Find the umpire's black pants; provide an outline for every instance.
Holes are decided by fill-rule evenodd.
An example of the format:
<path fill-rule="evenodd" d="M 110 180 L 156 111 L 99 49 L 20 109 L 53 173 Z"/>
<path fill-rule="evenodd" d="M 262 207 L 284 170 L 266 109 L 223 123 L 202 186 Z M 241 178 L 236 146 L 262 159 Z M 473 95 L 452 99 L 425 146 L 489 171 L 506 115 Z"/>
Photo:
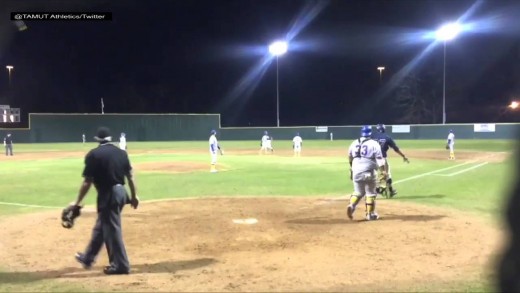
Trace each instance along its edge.
<path fill-rule="evenodd" d="M 124 186 L 120 185 L 115 185 L 109 190 L 104 192 L 98 190 L 98 215 L 96 223 L 93 229 L 91 240 L 85 252 L 85 260 L 90 262 L 94 261 L 104 243 L 106 247 L 108 254 L 110 266 L 119 271 L 129 271 L 130 267 L 124 244 L 122 237 L 121 216 L 121 212 L 124 206 L 128 201 L 128 197 Z"/>

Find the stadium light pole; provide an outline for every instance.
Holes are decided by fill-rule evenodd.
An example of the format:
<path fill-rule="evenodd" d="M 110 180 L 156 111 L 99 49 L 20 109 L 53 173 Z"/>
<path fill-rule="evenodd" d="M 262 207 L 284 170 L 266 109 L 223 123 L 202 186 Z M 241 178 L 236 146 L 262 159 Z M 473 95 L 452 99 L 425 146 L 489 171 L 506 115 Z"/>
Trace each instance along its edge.
<path fill-rule="evenodd" d="M 378 72 L 379 70 L 380 80 L 380 85 L 382 82 L 382 71 L 385 70 L 385 67 L 381 66 L 379 67 L 377 67 Z"/>
<path fill-rule="evenodd" d="M 443 52 L 443 107 L 442 105 L 443 113 L 443 124 L 446 124 L 446 66 L 446 47 L 447 41 L 453 40 L 460 33 L 461 29 L 461 25 L 457 23 L 449 23 L 440 27 L 436 32 L 436 39 L 443 42 L 443 47 L 444 45 Z"/>
<path fill-rule="evenodd" d="M 11 88 L 11 70 L 14 69 L 14 66 L 10 65 L 7 65 L 6 67 L 8 71 L 9 81 L 9 88 Z"/>
<path fill-rule="evenodd" d="M 287 52 L 288 46 L 287 42 L 283 41 L 276 41 L 269 45 L 269 50 L 270 54 L 276 57 L 276 89 L 277 101 L 276 105 L 277 109 L 277 127 L 280 127 L 279 100 L 279 64 L 278 60 L 280 56 L 281 56 Z"/>

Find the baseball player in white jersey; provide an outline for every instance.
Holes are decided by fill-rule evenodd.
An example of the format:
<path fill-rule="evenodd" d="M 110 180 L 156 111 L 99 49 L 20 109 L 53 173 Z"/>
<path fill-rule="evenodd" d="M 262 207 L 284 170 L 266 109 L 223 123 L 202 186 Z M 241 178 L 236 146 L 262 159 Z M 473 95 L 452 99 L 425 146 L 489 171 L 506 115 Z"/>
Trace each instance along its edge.
<path fill-rule="evenodd" d="M 218 141 L 216 137 L 216 132 L 215 130 L 211 130 L 209 140 L 209 150 L 211 158 L 211 168 L 209 172 L 214 173 L 218 172 L 216 168 L 217 160 L 217 152 L 220 152 L 221 155 L 223 155 L 223 152 L 220 147 Z"/>
<path fill-rule="evenodd" d="M 454 149 L 455 140 L 455 136 L 452 129 L 449 130 L 449 136 L 448 134 L 446 148 L 449 149 L 450 153 L 449 156 L 449 160 L 455 160 Z"/>
<path fill-rule="evenodd" d="M 300 133 L 296 133 L 296 135 L 293 139 L 293 146 L 294 156 L 296 157 L 300 157 L 301 155 L 302 143 L 302 139 L 299 134 Z"/>
<path fill-rule="evenodd" d="M 126 151 L 127 149 L 126 135 L 123 131 L 123 133 L 121 133 L 119 140 L 119 148 Z"/>
<path fill-rule="evenodd" d="M 351 168 L 351 180 L 353 181 L 354 191 L 350 198 L 350 202 L 347 208 L 347 216 L 352 219 L 356 208 L 361 198 L 365 197 L 366 211 L 366 220 L 377 220 L 379 217 L 375 209 L 377 192 L 376 191 L 377 175 L 376 171 L 380 168 L 384 169 L 382 174 L 386 174 L 385 161 L 382 155 L 381 148 L 378 142 L 370 138 L 371 134 L 371 126 L 363 126 L 361 130 L 361 137 L 353 141 L 349 148 L 349 161 Z"/>
<path fill-rule="evenodd" d="M 264 131 L 264 134 L 261 139 L 261 147 L 259 153 L 260 154 L 266 154 L 268 150 L 272 152 L 273 150 L 272 148 L 271 137 L 269 136 L 267 131 Z"/>

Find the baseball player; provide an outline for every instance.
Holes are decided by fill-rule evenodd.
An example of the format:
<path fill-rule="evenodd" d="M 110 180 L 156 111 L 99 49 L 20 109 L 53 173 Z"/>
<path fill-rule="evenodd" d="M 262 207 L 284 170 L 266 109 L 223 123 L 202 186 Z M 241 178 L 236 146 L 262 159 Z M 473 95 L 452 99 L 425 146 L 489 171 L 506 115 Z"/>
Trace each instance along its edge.
<path fill-rule="evenodd" d="M 211 158 L 211 168 L 209 172 L 214 173 L 218 172 L 216 168 L 217 158 L 217 152 L 218 150 L 222 156 L 223 152 L 219 145 L 218 141 L 216 137 L 216 132 L 215 130 L 211 130 L 209 140 L 209 150 Z"/>
<path fill-rule="evenodd" d="M 376 141 L 371 139 L 371 126 L 366 125 L 361 128 L 361 137 L 353 141 L 349 148 L 349 159 L 351 174 L 351 180 L 353 181 L 354 191 L 350 198 L 350 202 L 347 208 L 347 215 L 352 221 L 358 202 L 365 196 L 366 214 L 366 220 L 377 220 L 379 217 L 375 210 L 377 191 L 376 193 L 377 170 L 381 168 L 384 175 L 386 171 L 385 166 L 385 161 L 383 158 L 380 145 Z"/>
<path fill-rule="evenodd" d="M 272 145 L 270 141 L 271 139 L 267 131 L 264 131 L 264 134 L 261 139 L 261 147 L 259 153 L 260 154 L 266 154 L 268 150 L 272 150 Z"/>
<path fill-rule="evenodd" d="M 124 132 L 120 134 L 119 143 L 119 147 L 121 150 L 125 150 L 126 152 L 127 148 L 126 135 Z"/>
<path fill-rule="evenodd" d="M 84 133 L 82 135 L 82 142 L 85 143 L 86 141 L 86 137 Z"/>
<path fill-rule="evenodd" d="M 389 148 L 391 148 L 402 157 L 404 162 L 409 163 L 408 159 L 401 151 L 393 139 L 386 132 L 386 126 L 383 124 L 377 124 L 376 130 L 379 132 L 371 137 L 378 142 L 381 148 L 382 154 L 385 161 L 386 176 L 379 174 L 377 190 L 379 194 L 387 195 L 387 186 L 390 193 L 389 196 L 391 198 L 395 196 L 397 192 L 392 185 L 392 180 L 390 171 L 390 167 L 388 162 L 387 155 Z"/>
<path fill-rule="evenodd" d="M 455 140 L 455 136 L 452 129 L 450 129 L 448 134 L 446 148 L 449 149 L 450 153 L 449 156 L 449 160 L 455 160 L 454 149 Z"/>
<path fill-rule="evenodd" d="M 300 157 L 301 155 L 302 143 L 302 139 L 297 131 L 295 138 L 294 136 L 293 141 L 293 145 L 294 157 Z"/>
<path fill-rule="evenodd" d="M 6 151 L 6 156 L 13 156 L 13 144 L 12 137 L 10 133 L 9 132 L 5 138 L 4 136 L 4 141 L 3 141 Z"/>

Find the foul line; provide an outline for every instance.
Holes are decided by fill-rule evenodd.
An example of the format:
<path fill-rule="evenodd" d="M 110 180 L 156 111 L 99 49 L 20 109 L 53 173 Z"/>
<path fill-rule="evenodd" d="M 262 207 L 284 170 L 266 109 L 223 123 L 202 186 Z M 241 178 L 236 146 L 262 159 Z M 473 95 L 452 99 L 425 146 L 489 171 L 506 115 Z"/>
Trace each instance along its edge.
<path fill-rule="evenodd" d="M 62 209 L 63 207 L 48 206 L 40 205 L 25 204 L 17 203 L 4 202 L 0 202 L 0 205 L 6 205 L 15 206 L 26 207 L 43 208 L 58 209 Z"/>
<path fill-rule="evenodd" d="M 474 163 L 476 163 L 473 161 L 468 162 L 440 169 L 424 173 L 393 182 L 394 185 L 411 180 L 423 177 L 462 166 Z M 148 203 L 163 202 L 179 200 L 191 200 L 205 198 L 211 198 L 209 197 L 181 197 L 177 198 L 169 198 L 149 200 L 144 200 L 140 203 Z M 5 205 L 25 207 L 43 208 L 54 209 L 62 209 L 63 207 L 50 206 L 38 205 L 27 204 L 4 202 L 0 202 L 0 205 Z M 489 163 L 485 162 L 478 165 L 445 175 L 437 174 L 435 175 L 444 176 L 454 176 L 482 166 Z M 213 196 L 216 198 L 234 198 L 236 197 L 222 196 Z M 275 198 L 286 198 L 297 197 L 299 196 L 283 196 Z M 255 195 L 256 196 L 241 196 L 238 198 L 251 197 L 259 197 Z"/>
<path fill-rule="evenodd" d="M 486 162 L 467 168 L 453 173 L 445 174 L 434 174 L 437 176 L 453 176 L 475 169 L 485 165 L 489 163 L 487 162 Z"/>
<path fill-rule="evenodd" d="M 465 163 L 464 163 L 449 167 L 424 173 L 417 175 L 393 182 L 394 185 L 397 184 L 411 180 L 434 174 L 440 172 L 448 170 L 462 166 L 473 163 L 475 162 L 467 162 Z"/>

